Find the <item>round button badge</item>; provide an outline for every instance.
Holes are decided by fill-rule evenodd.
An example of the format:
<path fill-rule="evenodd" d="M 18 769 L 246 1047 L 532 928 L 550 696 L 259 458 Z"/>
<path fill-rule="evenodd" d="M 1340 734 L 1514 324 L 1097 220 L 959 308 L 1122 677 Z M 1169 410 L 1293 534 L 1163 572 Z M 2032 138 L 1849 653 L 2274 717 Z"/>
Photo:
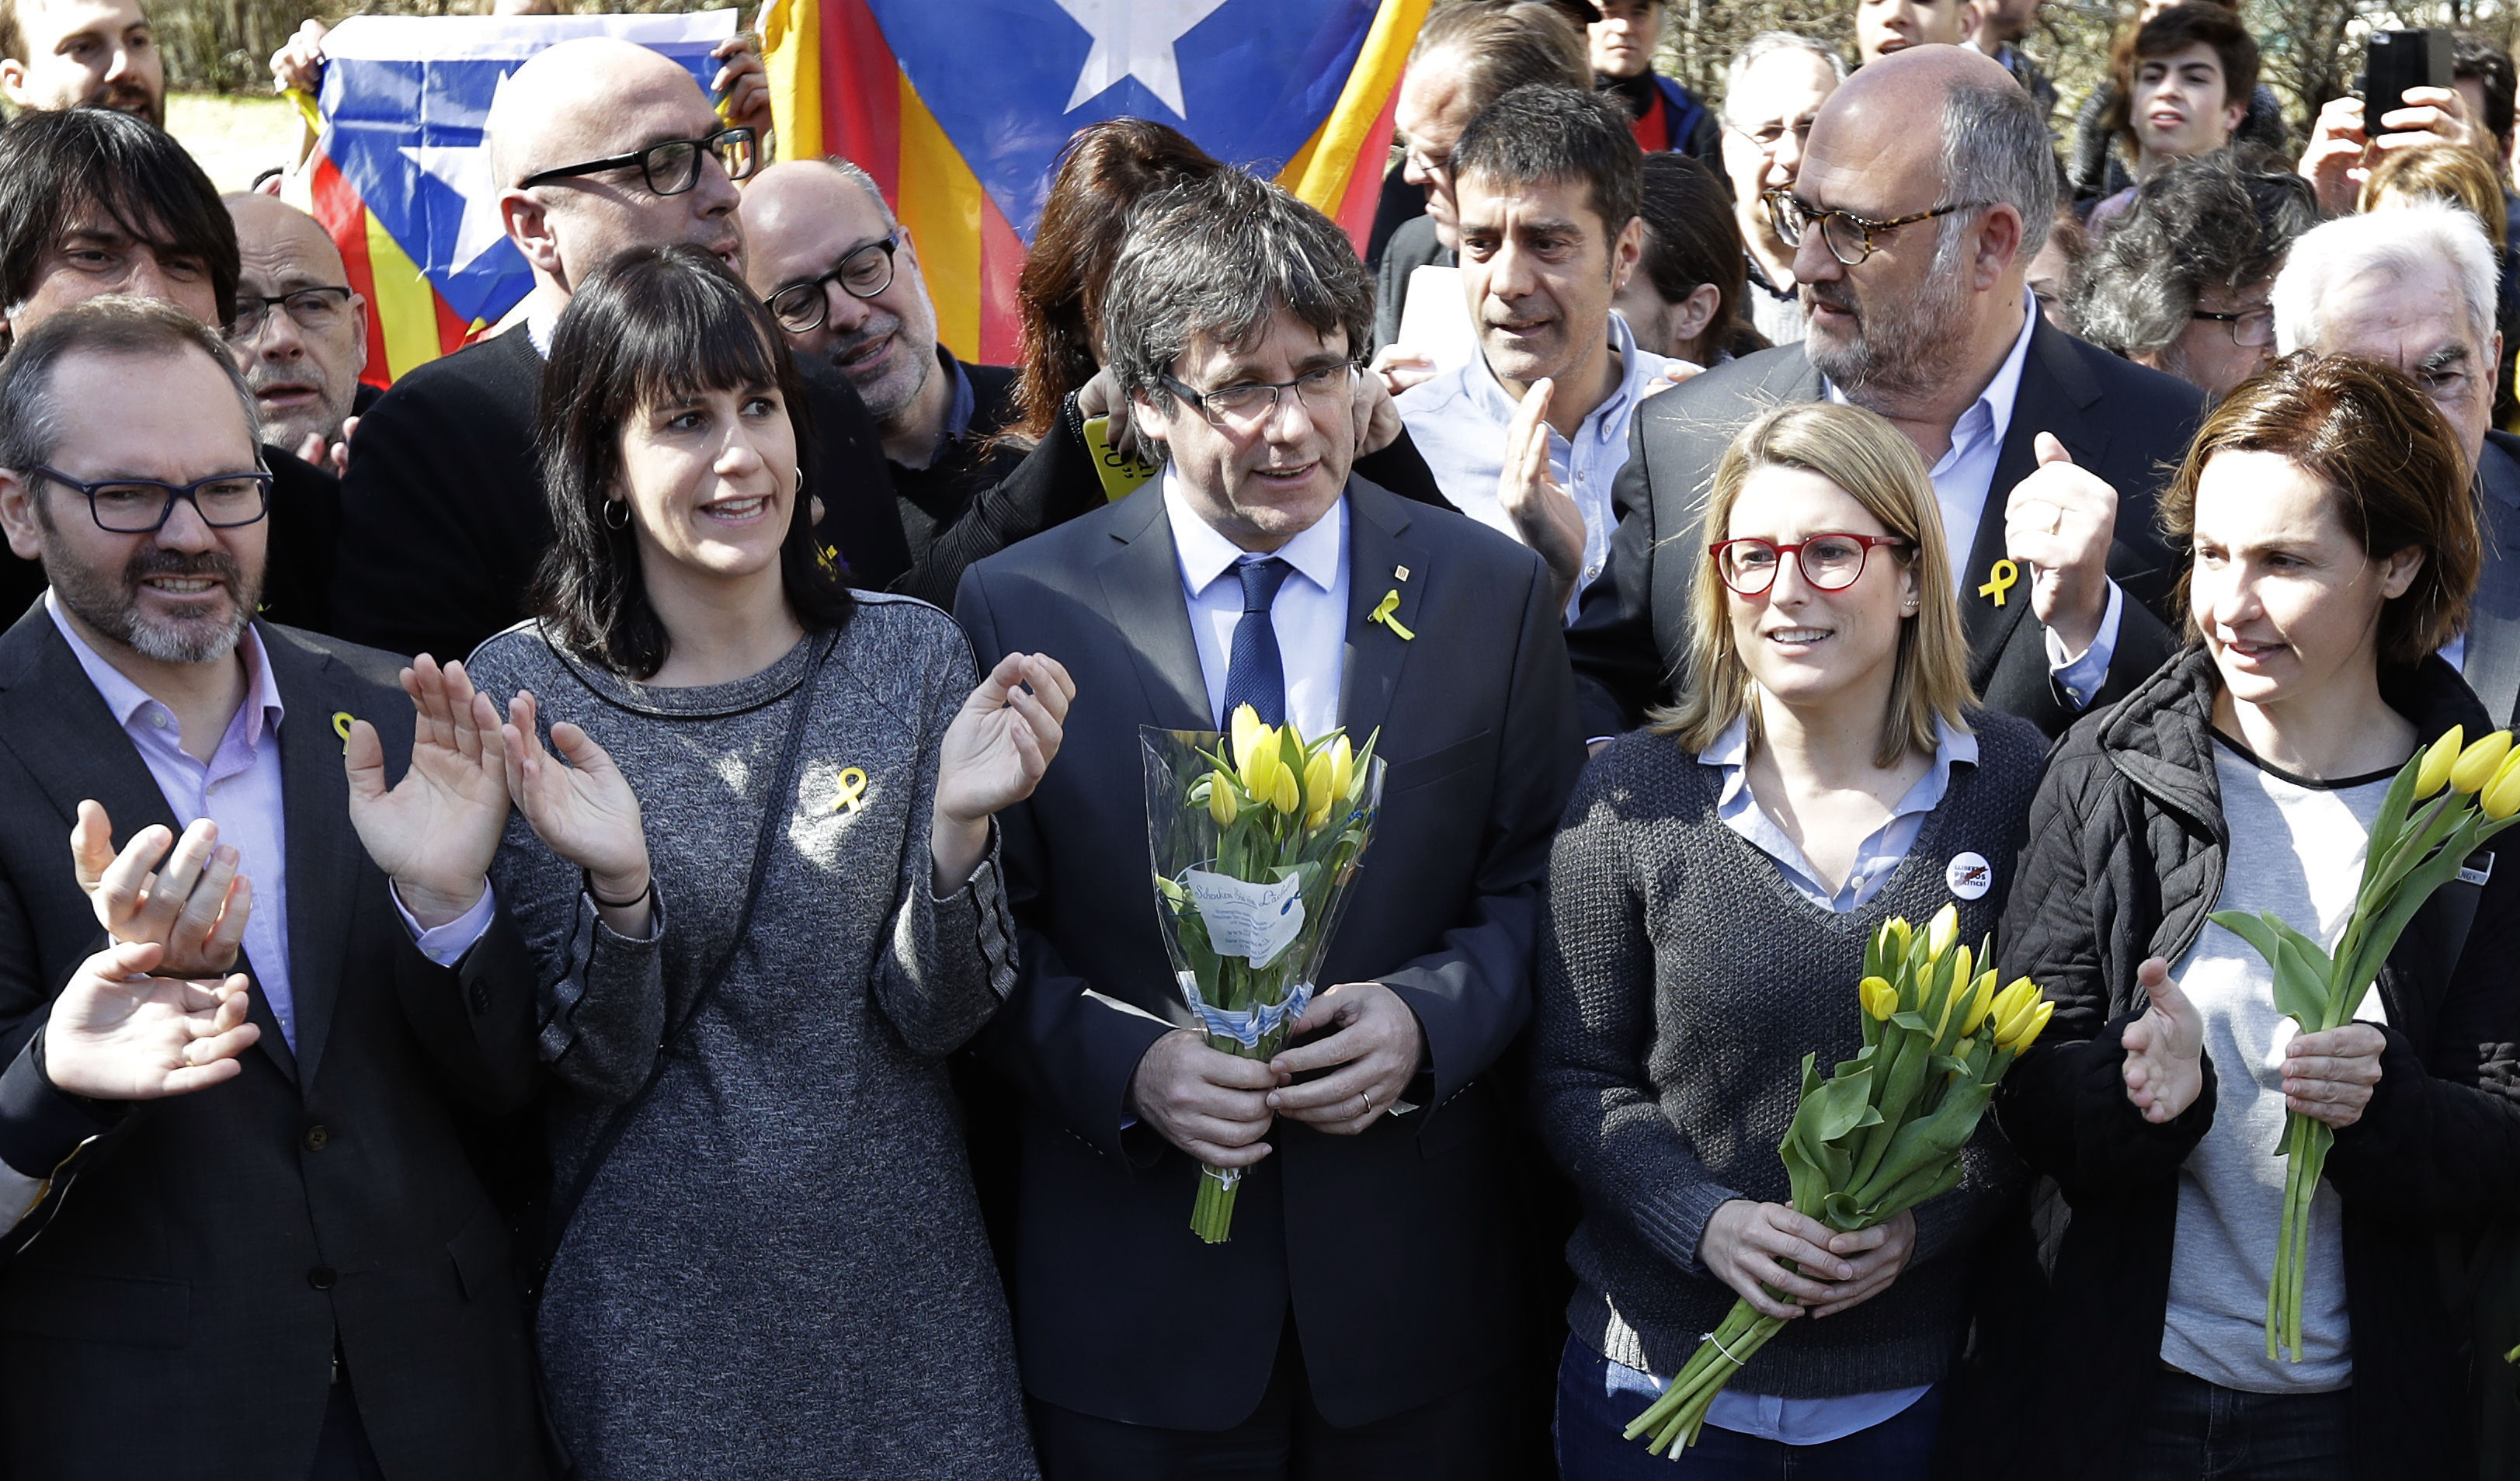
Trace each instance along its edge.
<path fill-rule="evenodd" d="M 1973 901 L 1984 897 L 1993 885 L 1992 868 L 1985 856 L 1973 851 L 1964 851 L 1950 860 L 1946 874 L 1948 887 L 1957 898 Z"/>

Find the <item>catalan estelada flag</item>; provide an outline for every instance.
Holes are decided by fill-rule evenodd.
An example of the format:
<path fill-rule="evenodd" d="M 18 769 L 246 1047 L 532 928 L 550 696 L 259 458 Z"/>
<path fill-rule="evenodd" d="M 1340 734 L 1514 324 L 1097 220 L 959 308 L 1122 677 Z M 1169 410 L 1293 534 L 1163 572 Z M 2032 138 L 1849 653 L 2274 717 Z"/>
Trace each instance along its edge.
<path fill-rule="evenodd" d="M 652 47 L 689 67 L 705 90 L 721 67 L 708 53 L 735 31 L 733 9 L 693 14 L 567 17 L 357 17 L 344 22 L 325 38 L 328 60 L 318 110 L 319 140 L 310 182 L 314 213 L 341 249 L 350 283 L 370 303 L 370 345 L 365 380 L 382 386 L 415 366 L 459 348 L 472 333 L 497 323 L 531 288 L 530 269 L 504 234 L 482 128 L 493 100 L 516 66 L 543 47 L 581 35 L 610 35 Z"/>
<path fill-rule="evenodd" d="M 1272 177 L 1338 221 L 1363 248 L 1378 196 L 1400 74 L 1429 0 L 770 0 L 761 22 L 781 157 L 843 156 L 873 174 L 916 241 L 945 344 L 963 358 L 1004 365 L 1016 357 L 1015 283 L 1061 146 L 1082 125 L 1128 114 L 1175 125 L 1217 157 Z"/>

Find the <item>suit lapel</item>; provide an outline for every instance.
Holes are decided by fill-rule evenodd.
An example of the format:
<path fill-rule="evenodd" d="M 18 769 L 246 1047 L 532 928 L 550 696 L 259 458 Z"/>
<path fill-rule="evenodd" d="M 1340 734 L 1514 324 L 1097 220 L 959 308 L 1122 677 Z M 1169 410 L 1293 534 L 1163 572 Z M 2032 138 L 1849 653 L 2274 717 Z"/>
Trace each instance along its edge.
<path fill-rule="evenodd" d="M 362 707 L 375 698 L 346 689 L 332 664 L 266 628 L 262 632 L 272 679 L 286 711 L 280 731 L 288 885 L 288 949 L 296 1032 L 299 1082 L 311 1085 L 334 1015 L 343 973 L 345 945 L 364 853 L 348 821 L 342 743 L 331 720 L 337 711 L 375 721 Z"/>
<path fill-rule="evenodd" d="M 2485 545 L 2479 583 L 2472 600 L 2463 665 L 2465 676 L 2497 726 L 2509 725 L 2520 702 L 2520 463 L 2497 438 L 2490 437 L 2479 459 L 2479 509 Z"/>
<path fill-rule="evenodd" d="M 1130 639 L 1125 645 L 1142 684 L 1151 723 L 1171 729 L 1212 730 L 1216 728 L 1183 593 L 1183 581 L 1158 478 L 1142 487 L 1121 509 L 1135 516 L 1112 531 L 1115 547 L 1097 566 L 1107 613 L 1115 628 Z"/>
<path fill-rule="evenodd" d="M 2041 320 L 2034 324 L 2012 411 L 1958 588 L 1963 629 L 1969 644 L 1973 684 L 1982 689 L 1996 662 L 2030 606 L 2030 571 L 2017 569 L 2015 581 L 1998 593 L 1981 590 L 1996 584 L 1998 562 L 2005 559 L 2004 519 L 2011 490 L 2037 469 L 2036 438 L 2040 431 L 2055 432 L 2081 467 L 2096 466 L 2106 452 L 2108 437 L 2086 413 L 2100 391 L 2065 345 L 2064 337 Z"/>
<path fill-rule="evenodd" d="M 1415 634 L 1422 596 L 1431 578 L 1432 558 L 1425 548 L 1405 538 L 1413 517 L 1405 502 L 1369 481 L 1351 477 L 1347 492 L 1349 518 L 1347 561 L 1350 601 L 1339 710 L 1340 724 L 1360 748 L 1370 735 L 1388 724 L 1400 680 L 1414 641 L 1400 638 L 1398 628 Z M 1371 619 L 1389 594 L 1398 595 L 1390 624 Z"/>

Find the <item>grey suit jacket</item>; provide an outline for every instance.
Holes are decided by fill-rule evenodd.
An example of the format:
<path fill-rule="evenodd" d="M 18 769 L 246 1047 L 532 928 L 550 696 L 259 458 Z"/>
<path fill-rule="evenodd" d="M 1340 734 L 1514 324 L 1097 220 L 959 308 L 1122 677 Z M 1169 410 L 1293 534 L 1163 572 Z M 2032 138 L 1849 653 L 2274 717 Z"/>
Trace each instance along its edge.
<path fill-rule="evenodd" d="M 2003 552 L 2004 496 L 2036 468 L 2035 436 L 2042 430 L 2056 433 L 2078 464 L 2112 483 L 2119 497 L 2117 522 L 2107 569 L 2129 596 L 2105 685 L 2084 709 L 2113 701 L 2169 658 L 2176 646 L 2167 622 L 2177 561 L 2155 527 L 2154 500 L 2202 418 L 2202 396 L 2184 382 L 2124 361 L 2041 323 L 2034 327 L 2018 393 L 1979 526 L 1972 532 L 1959 599 L 1973 684 L 1989 707 L 2024 716 L 2053 737 L 2079 714 L 2052 683 L 2042 625 L 2030 617 L 2026 584 L 1991 595 L 1978 590 Z M 1697 514 L 1718 463 L 1741 426 L 1778 406 L 1822 399 L 1824 381 L 1799 342 L 1729 362 L 1643 403 L 1632 424 L 1630 457 L 1614 487 L 1619 520 L 1606 569 L 1588 591 L 1567 639 L 1582 695 L 1587 735 L 1614 734 L 1636 726 L 1646 706 L 1668 700 L 1686 649 L 1689 590 L 1706 558 Z"/>
<path fill-rule="evenodd" d="M 1500 1172 L 1502 1100 L 1486 1073 L 1527 1020 L 1549 844 L 1582 760 L 1552 588 L 1537 556 L 1480 524 L 1350 479 L 1350 599 L 1340 718 L 1358 740 L 1376 730 L 1387 766 L 1380 816 L 1322 982 L 1379 980 L 1417 1012 L 1428 1051 L 1416 1112 L 1338 1138 L 1282 1119 L 1270 1133 L 1276 1148 L 1240 1185 L 1232 1242 L 1203 1246 L 1188 1230 L 1198 1167 L 1145 1127 L 1122 1130 L 1136 1064 L 1157 1037 L 1191 1023 L 1158 933 L 1147 830 L 1139 728 L 1214 728 L 1159 484 L 971 566 L 956 606 L 985 667 L 1012 650 L 1046 651 L 1068 667 L 1077 689 L 1059 754 L 1029 800 L 1001 814 L 1004 869 L 1021 949 L 1016 989 L 981 1038 L 982 1055 L 1022 1093 L 1014 1322 L 1026 1388 L 1058 1406 L 1127 1422 L 1207 1430 L 1239 1423 L 1262 1398 L 1291 1300 L 1320 1409 L 1334 1424 L 1362 1424 L 1428 1403 L 1509 1359 L 1514 1287 Z M 1390 591 L 1409 640 L 1367 617 Z"/>
<path fill-rule="evenodd" d="M 2478 466 L 2480 532 L 2483 538 L 2483 561 L 2470 611 L 2463 665 L 2464 675 L 2497 726 L 2509 726 L 2520 709 L 2520 437 L 2490 430 Z"/>

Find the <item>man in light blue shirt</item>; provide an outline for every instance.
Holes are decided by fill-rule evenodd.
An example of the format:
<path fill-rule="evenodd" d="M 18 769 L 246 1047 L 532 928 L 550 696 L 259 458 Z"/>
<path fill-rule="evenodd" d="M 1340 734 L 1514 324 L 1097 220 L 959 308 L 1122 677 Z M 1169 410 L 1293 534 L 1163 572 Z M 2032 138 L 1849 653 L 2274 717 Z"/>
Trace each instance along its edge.
<path fill-rule="evenodd" d="M 1480 356 L 1402 394 L 1396 406 L 1445 494 L 1460 510 L 1534 548 L 1549 564 L 1573 614 L 1575 597 L 1603 567 L 1613 527 L 1611 483 L 1627 459 L 1629 422 L 1638 403 L 1687 365 L 1642 350 L 1610 305 L 1617 289 L 1640 267 L 1642 157 L 1620 110 L 1598 94 L 1533 84 L 1511 91 L 1472 120 L 1453 153 L 1462 281 L 1480 344 Z"/>

